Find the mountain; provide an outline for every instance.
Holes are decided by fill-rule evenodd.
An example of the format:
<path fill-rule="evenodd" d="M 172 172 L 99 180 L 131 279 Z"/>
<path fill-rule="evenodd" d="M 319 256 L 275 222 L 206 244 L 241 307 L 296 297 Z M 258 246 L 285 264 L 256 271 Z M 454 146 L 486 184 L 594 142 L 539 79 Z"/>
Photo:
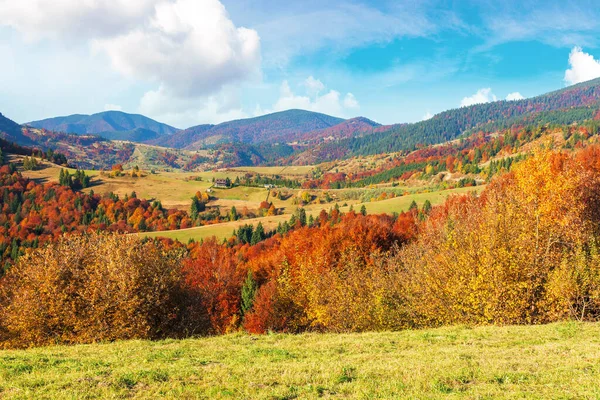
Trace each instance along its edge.
<path fill-rule="evenodd" d="M 22 145 L 34 145 L 33 141 L 24 135 L 23 135 L 21 126 L 15 122 L 7 118 L 0 113 L 0 138 Z"/>
<path fill-rule="evenodd" d="M 163 136 L 149 141 L 146 143 L 160 146 L 181 149 L 200 140 L 202 134 L 214 127 L 214 125 L 208 124 L 196 126 L 180 131 L 168 136 Z"/>
<path fill-rule="evenodd" d="M 298 137 L 296 141 L 308 142 L 312 142 L 324 140 L 337 140 L 349 138 L 359 135 L 364 135 L 383 130 L 388 130 L 390 126 L 383 126 L 367 118 L 361 117 L 357 117 L 351 119 L 345 120 L 340 123 L 330 127 L 306 133 Z"/>
<path fill-rule="evenodd" d="M 305 133 L 331 127 L 345 121 L 343 119 L 319 113 L 302 110 L 288 110 L 257 117 L 231 121 L 212 126 L 208 125 L 201 125 L 178 132 L 171 138 L 160 143 L 170 142 L 189 149 L 198 149 L 206 146 L 227 143 L 243 143 L 250 144 L 287 142 L 296 140 Z"/>
<path fill-rule="evenodd" d="M 57 117 L 38 121 L 34 121 L 24 124 L 33 127 L 58 132 L 62 132 L 80 134 L 96 134 L 111 140 L 128 140 L 140 142 L 156 139 L 158 137 L 174 134 L 178 129 L 168 125 L 161 123 L 139 114 L 130 114 L 119 111 L 107 111 L 91 115 L 82 115 L 78 114 L 62 117 Z"/>
<path fill-rule="evenodd" d="M 542 114 L 561 110 L 565 113 L 552 114 L 554 119 L 560 114 L 565 121 L 571 119 L 575 122 L 586 116 L 590 118 L 600 105 L 600 78 L 532 98 L 515 101 L 500 101 L 474 105 L 446 111 L 438 114 L 428 120 L 410 124 L 396 125 L 368 136 L 362 136 L 327 142 L 308 150 L 312 155 L 308 157 L 298 156 L 316 162 L 351 156 L 394 152 L 414 149 L 418 146 L 442 143 L 456 138 L 463 134 L 481 129 L 493 130 L 509 126 L 527 117 L 531 119 Z M 569 113 L 565 112 L 575 108 L 588 109 L 588 113 Z"/>

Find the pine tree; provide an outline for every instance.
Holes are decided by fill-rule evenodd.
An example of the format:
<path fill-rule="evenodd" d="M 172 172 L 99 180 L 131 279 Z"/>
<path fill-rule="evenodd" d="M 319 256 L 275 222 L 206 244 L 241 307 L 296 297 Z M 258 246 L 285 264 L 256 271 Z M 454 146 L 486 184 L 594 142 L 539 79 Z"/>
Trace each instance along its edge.
<path fill-rule="evenodd" d="M 230 211 L 230 221 L 237 221 L 239 217 L 236 209 L 233 205 Z"/>
<path fill-rule="evenodd" d="M 430 201 L 428 200 L 426 200 L 423 205 L 423 213 L 425 214 L 429 214 L 432 208 L 432 205 Z"/>
<path fill-rule="evenodd" d="M 409 211 L 418 210 L 418 206 L 415 200 L 413 200 L 410 205 L 409 207 Z"/>
<path fill-rule="evenodd" d="M 297 212 L 298 214 L 298 219 L 300 222 L 300 223 L 302 226 L 306 226 L 307 221 L 306 212 L 304 208 L 299 208 Z"/>
<path fill-rule="evenodd" d="M 242 317 L 249 312 L 252 308 L 257 289 L 257 283 L 254 281 L 252 271 L 249 269 L 247 277 L 242 287 L 241 294 L 241 311 Z"/>
<path fill-rule="evenodd" d="M 255 245 L 265 239 L 266 236 L 264 230 L 262 223 L 259 222 L 259 223 L 256 228 L 252 234 L 251 239 L 251 245 Z"/>
<path fill-rule="evenodd" d="M 13 238 L 11 245 L 11 259 L 16 262 L 19 256 L 19 247 L 17 243 L 16 239 Z"/>
<path fill-rule="evenodd" d="M 360 209 L 360 214 L 364 216 L 368 215 L 367 214 L 366 206 L 363 204 Z"/>

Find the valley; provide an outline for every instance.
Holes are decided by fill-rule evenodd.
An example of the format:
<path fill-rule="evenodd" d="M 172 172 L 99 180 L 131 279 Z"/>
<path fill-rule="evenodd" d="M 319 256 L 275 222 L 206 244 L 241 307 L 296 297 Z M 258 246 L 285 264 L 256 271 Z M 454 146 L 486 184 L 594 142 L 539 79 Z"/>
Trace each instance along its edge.
<path fill-rule="evenodd" d="M 600 8 L 593 0 L 463 1 L 364 0 L 291 2 L 223 0 L 0 0 L 0 399 L 600 399 Z"/>
<path fill-rule="evenodd" d="M 113 176 L 102 171 L 84 170 L 91 179 L 91 186 L 83 190 L 86 194 L 91 192 L 105 196 L 111 193 L 123 197 L 136 193 L 137 197 L 152 201 L 159 200 L 164 207 L 189 211 L 192 197 L 198 192 L 210 193 L 210 201 L 206 202 L 207 209 L 217 209 L 221 215 L 227 216 L 233 207 L 242 214 L 249 212 L 259 214 L 261 202 L 267 201 L 275 206 L 278 215 L 255 217 L 197 227 L 139 234 L 143 237 L 163 237 L 185 242 L 204 239 L 214 236 L 220 239 L 228 239 L 236 229 L 246 224 L 261 224 L 268 230 L 272 230 L 288 219 L 299 207 L 298 199 L 305 193 L 316 200 L 302 206 L 309 216 L 317 217 L 322 210 L 329 210 L 337 204 L 341 212 L 348 212 L 351 207 L 358 212 L 363 205 L 369 214 L 393 214 L 407 211 L 414 200 L 421 207 L 427 200 L 433 205 L 441 204 L 449 195 L 481 192 L 485 186 L 448 189 L 422 181 L 415 181 L 410 184 L 405 183 L 400 187 L 389 184 L 370 188 L 344 189 L 296 189 L 275 187 L 268 189 L 264 187 L 240 186 L 225 189 L 214 187 L 214 180 L 228 178 L 232 181 L 247 174 L 255 174 L 267 177 L 274 176 L 284 179 L 306 181 L 314 170 L 330 166 L 337 170 L 338 164 L 318 166 L 260 167 L 240 167 L 211 171 L 190 173 L 180 172 L 155 172 L 141 171 L 142 177 L 133 177 L 125 171 L 121 176 Z M 61 167 L 41 160 L 39 169 L 22 171 L 22 175 L 39 183 L 57 182 Z M 380 194 L 389 192 L 399 196 L 392 198 L 379 198 Z M 11 161 L 18 166 L 22 166 L 22 157 L 12 157 Z M 283 200 L 270 194 L 283 191 L 287 194 Z M 376 161 L 353 161 L 359 164 L 377 165 Z M 75 169 L 66 169 L 74 174 Z"/>

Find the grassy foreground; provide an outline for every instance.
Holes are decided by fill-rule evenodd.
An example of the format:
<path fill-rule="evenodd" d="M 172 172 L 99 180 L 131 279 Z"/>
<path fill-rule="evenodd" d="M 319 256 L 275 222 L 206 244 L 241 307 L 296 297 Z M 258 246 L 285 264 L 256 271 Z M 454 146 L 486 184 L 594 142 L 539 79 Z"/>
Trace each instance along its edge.
<path fill-rule="evenodd" d="M 237 334 L 209 338 L 152 342 L 136 341 L 0 352 L 0 398 L 159 398 L 280 399 L 311 398 L 483 398 L 600 398 L 600 324 L 561 323 L 543 326 L 483 327 L 472 328 L 458 327 L 390 333 L 274 335 L 252 336 Z"/>

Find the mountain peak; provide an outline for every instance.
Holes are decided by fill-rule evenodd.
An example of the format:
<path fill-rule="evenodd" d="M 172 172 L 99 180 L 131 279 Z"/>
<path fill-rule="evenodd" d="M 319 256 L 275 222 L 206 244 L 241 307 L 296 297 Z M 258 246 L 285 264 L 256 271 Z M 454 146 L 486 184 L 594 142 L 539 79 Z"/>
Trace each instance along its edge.
<path fill-rule="evenodd" d="M 170 135 L 178 131 L 178 129 L 168 125 L 159 122 L 139 114 L 129 114 L 121 111 L 111 110 L 89 115 L 76 114 L 62 117 L 51 118 L 38 121 L 33 121 L 26 124 L 33 127 L 53 131 L 80 134 L 95 134 L 109 139 L 113 139 L 141 141 L 150 140 L 160 136 Z"/>

